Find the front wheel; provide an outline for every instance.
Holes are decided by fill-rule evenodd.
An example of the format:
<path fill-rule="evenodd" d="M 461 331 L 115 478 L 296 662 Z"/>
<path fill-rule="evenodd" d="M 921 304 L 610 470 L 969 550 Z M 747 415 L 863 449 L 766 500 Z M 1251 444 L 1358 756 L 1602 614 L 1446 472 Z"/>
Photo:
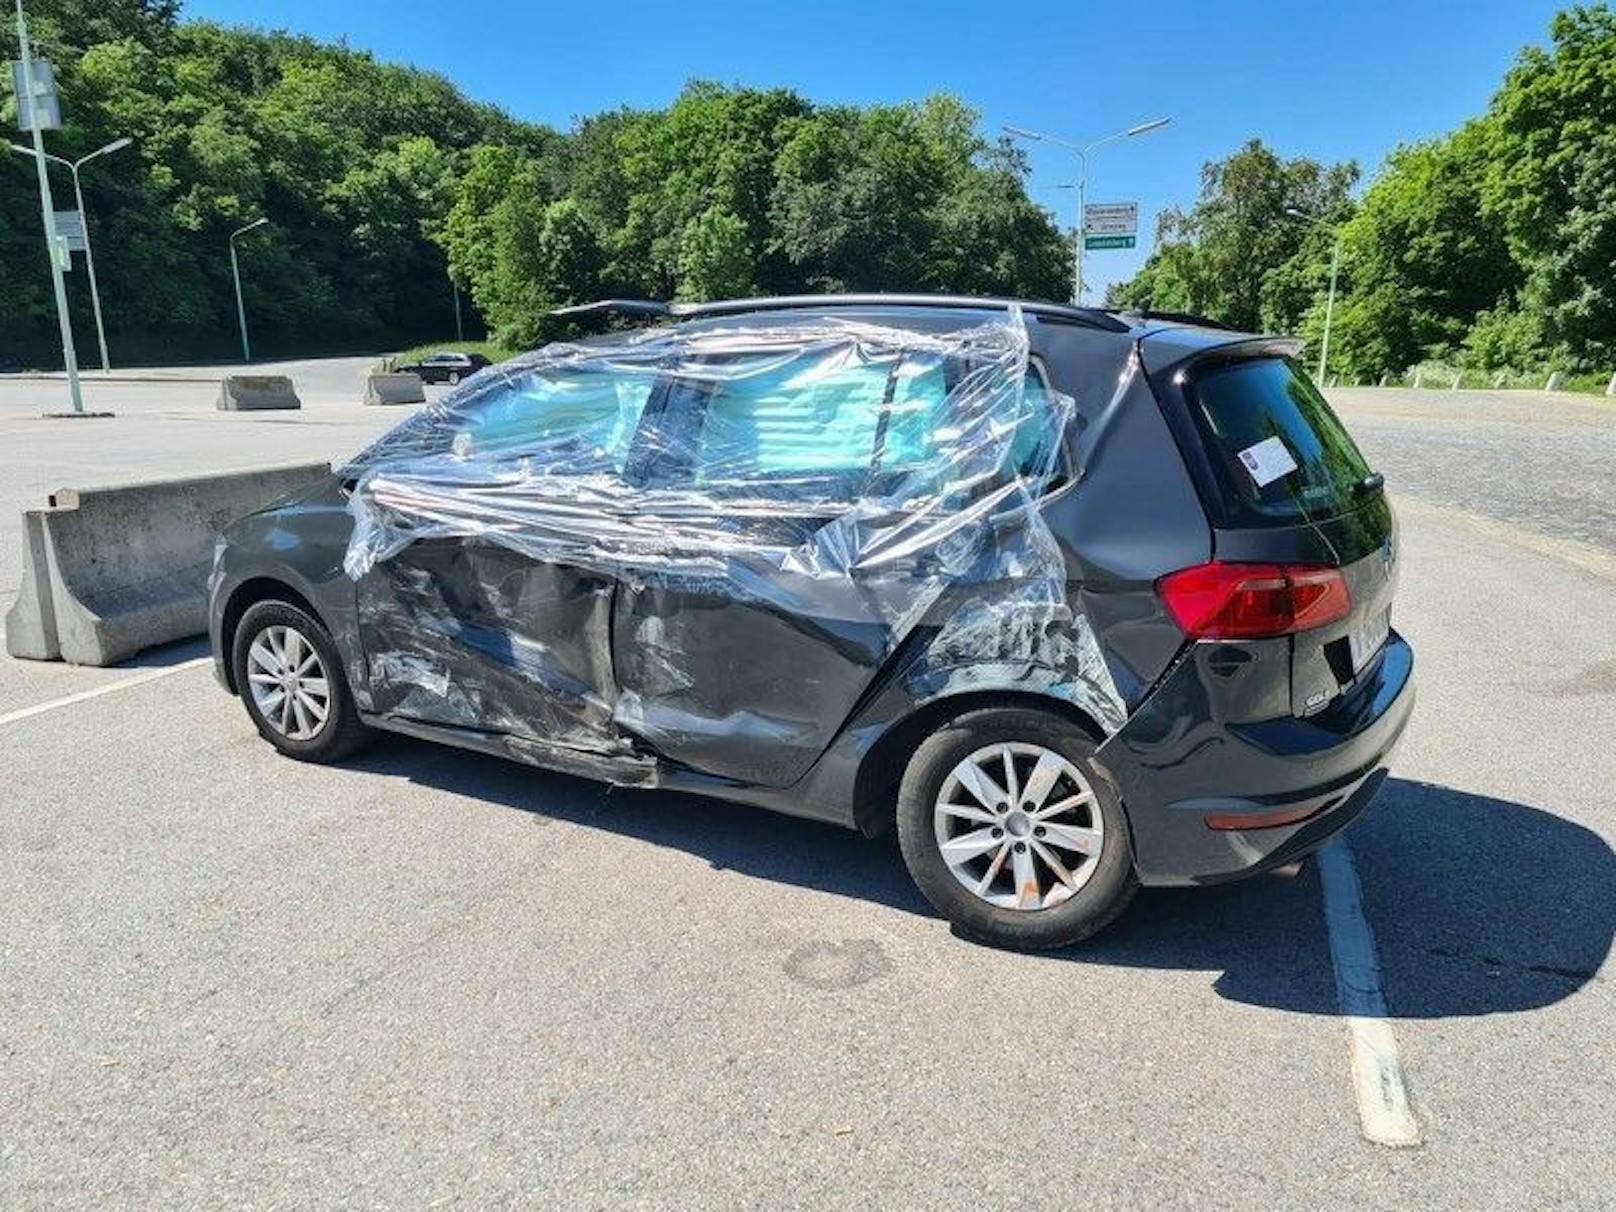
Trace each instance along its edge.
<path fill-rule="evenodd" d="M 260 735 L 283 754 L 303 761 L 331 763 L 356 752 L 374 740 L 375 734 L 358 716 L 333 641 L 320 623 L 298 607 L 282 601 L 261 601 L 248 609 L 237 626 L 231 658 L 236 687 Z"/>
<path fill-rule="evenodd" d="M 983 708 L 957 716 L 920 744 L 900 784 L 897 821 L 901 849 L 912 877 L 934 907 L 965 936 L 994 945 L 1030 951 L 1065 946 L 1093 935 L 1121 913 L 1137 889 L 1129 832 L 1119 800 L 1093 763 L 1094 743 L 1079 727 L 1051 714 L 1025 708 Z"/>
<path fill-rule="evenodd" d="M 457 372 L 451 371 L 447 377 L 447 383 L 451 386 L 458 386 L 461 380 L 461 375 Z"/>

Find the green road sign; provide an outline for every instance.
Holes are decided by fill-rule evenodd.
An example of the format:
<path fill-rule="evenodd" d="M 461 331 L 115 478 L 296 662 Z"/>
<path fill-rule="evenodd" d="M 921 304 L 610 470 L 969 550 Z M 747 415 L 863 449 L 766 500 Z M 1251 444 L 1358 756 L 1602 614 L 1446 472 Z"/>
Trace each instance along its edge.
<path fill-rule="evenodd" d="M 1084 241 L 1085 250 L 1124 249 L 1130 249 L 1135 247 L 1136 239 L 1135 235 L 1087 235 Z"/>

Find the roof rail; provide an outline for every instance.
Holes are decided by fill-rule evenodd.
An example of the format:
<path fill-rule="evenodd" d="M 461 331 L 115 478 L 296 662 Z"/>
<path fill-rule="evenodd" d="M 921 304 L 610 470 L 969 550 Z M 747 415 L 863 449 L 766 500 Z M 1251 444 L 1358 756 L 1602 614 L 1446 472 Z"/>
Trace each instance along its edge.
<path fill-rule="evenodd" d="M 980 296 L 914 292 L 864 292 L 852 293 L 769 296 L 672 305 L 670 314 L 682 317 L 699 317 L 773 310 L 804 309 L 829 306 L 842 307 L 923 307 L 983 310 L 1006 310 L 1016 305 L 1028 314 L 1082 324 L 1110 331 L 1126 331 L 1126 325 L 1097 309 L 1047 301 L 995 296 Z"/>
<path fill-rule="evenodd" d="M 579 318 L 612 315 L 690 318 L 742 314 L 751 312 L 828 307 L 926 307 L 986 310 L 1006 310 L 1014 304 L 1030 315 L 1112 331 L 1126 331 L 1128 326 L 1110 314 L 1111 309 L 1074 306 L 1070 304 L 999 297 L 917 293 L 848 293 L 834 294 L 774 296 L 695 302 L 667 302 L 654 300 L 608 299 L 551 309 L 550 315 Z"/>

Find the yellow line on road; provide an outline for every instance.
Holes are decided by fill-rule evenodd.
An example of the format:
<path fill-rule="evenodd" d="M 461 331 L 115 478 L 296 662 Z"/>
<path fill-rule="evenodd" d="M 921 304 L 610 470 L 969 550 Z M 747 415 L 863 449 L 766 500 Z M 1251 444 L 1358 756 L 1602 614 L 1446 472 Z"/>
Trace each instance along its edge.
<path fill-rule="evenodd" d="M 173 674 L 207 665 L 212 661 L 212 657 L 199 657 L 170 666 L 147 670 L 133 676 L 60 698 L 0 715 L 0 727 L 54 710 L 152 681 Z"/>

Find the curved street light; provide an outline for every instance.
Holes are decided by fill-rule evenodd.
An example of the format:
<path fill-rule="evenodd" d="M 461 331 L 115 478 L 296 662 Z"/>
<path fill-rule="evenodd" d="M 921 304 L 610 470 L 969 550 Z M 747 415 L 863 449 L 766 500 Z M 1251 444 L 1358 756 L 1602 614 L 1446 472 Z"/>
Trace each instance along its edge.
<path fill-rule="evenodd" d="M 121 137 L 74 161 L 51 153 L 43 153 L 45 159 L 67 167 L 72 177 L 76 204 L 84 232 L 86 266 L 89 281 L 103 374 L 110 372 L 109 358 L 87 217 L 78 171 L 89 161 L 130 146 L 133 141 L 130 137 Z M 15 143 L 8 143 L 9 150 L 31 158 L 35 155 L 34 150 Z"/>
<path fill-rule="evenodd" d="M 236 241 L 238 237 L 268 223 L 268 218 L 261 217 L 233 231 L 229 238 L 229 250 L 238 314 L 242 347 L 242 359 L 244 363 L 250 362 L 250 349 L 236 248 Z"/>
<path fill-rule="evenodd" d="M 1073 292 L 1072 303 L 1080 306 L 1084 289 L 1083 270 L 1084 239 L 1083 214 L 1086 197 L 1087 155 L 1100 146 L 1120 139 L 1138 136 L 1164 127 L 1171 122 L 1171 117 L 1161 117 L 1140 123 L 1082 145 L 1044 133 L 1009 124 L 1002 125 L 1004 133 L 1014 138 L 1047 143 L 1075 152 L 1078 162 L 1078 178 L 1076 182 L 1076 211 Z"/>

